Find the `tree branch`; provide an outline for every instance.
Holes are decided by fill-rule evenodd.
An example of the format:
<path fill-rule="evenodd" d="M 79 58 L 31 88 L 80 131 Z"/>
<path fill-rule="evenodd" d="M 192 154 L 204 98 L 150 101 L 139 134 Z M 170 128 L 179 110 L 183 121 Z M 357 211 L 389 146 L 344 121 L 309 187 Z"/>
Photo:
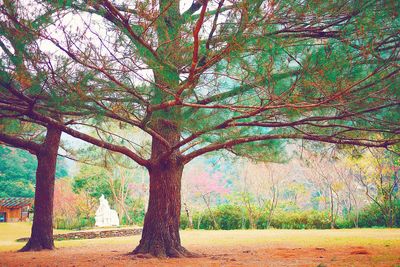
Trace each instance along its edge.
<path fill-rule="evenodd" d="M 370 147 L 386 147 L 395 144 L 400 143 L 400 139 L 385 140 L 381 141 L 366 140 L 350 139 L 341 139 L 328 136 L 309 135 L 299 134 L 270 134 L 272 135 L 267 135 L 251 136 L 239 138 L 234 140 L 230 140 L 222 143 L 212 144 L 192 152 L 182 157 L 182 161 L 186 164 L 193 159 L 206 153 L 218 150 L 223 149 L 229 148 L 238 145 L 258 141 L 292 139 L 300 139 L 314 141 L 337 144 L 346 145 L 354 145 Z"/>
<path fill-rule="evenodd" d="M 41 148 L 41 144 L 36 143 L 32 141 L 26 140 L 7 134 L 0 132 L 0 142 L 13 147 L 22 149 L 26 150 L 35 155 L 39 152 Z"/>

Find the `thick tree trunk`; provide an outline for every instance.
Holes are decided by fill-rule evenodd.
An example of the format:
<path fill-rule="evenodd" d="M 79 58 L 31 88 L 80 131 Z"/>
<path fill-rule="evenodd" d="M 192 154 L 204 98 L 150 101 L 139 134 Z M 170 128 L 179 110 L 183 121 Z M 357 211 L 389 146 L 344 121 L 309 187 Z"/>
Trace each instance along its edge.
<path fill-rule="evenodd" d="M 142 238 L 138 247 L 132 253 L 149 254 L 158 257 L 182 257 L 190 255 L 187 250 L 182 247 L 179 234 L 181 203 L 180 188 L 181 190 L 181 178 L 183 167 L 171 162 L 166 162 L 160 166 L 153 166 L 150 171 L 150 189 L 149 204 L 144 223 Z"/>
<path fill-rule="evenodd" d="M 152 145 L 151 165 L 148 169 L 150 178 L 149 203 L 144 222 L 142 237 L 140 243 L 131 254 L 149 254 L 156 257 L 186 257 L 194 255 L 181 246 L 179 231 L 181 207 L 181 180 L 184 165 L 181 163 L 177 152 L 165 156 L 167 150 L 161 143 L 154 139 Z M 173 144 L 179 141 L 180 136 L 175 126 L 169 122 L 159 118 L 155 127 L 156 127 L 166 140 Z"/>
<path fill-rule="evenodd" d="M 53 206 L 54 188 L 56 165 L 57 155 L 61 134 L 59 130 L 51 128 L 48 128 L 45 140 L 37 154 L 38 165 L 36 173 L 35 208 L 31 234 L 29 241 L 20 251 L 37 251 L 45 249 L 54 249 L 53 232 Z"/>

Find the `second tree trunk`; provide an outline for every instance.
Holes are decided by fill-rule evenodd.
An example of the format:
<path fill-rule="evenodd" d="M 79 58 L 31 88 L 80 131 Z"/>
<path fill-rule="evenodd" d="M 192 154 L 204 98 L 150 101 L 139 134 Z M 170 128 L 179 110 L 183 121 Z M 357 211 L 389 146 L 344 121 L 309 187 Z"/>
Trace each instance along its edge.
<path fill-rule="evenodd" d="M 34 215 L 31 234 L 29 241 L 20 251 L 36 251 L 46 249 L 54 249 L 53 232 L 53 206 L 54 188 L 56 167 L 57 155 L 61 134 L 61 133 L 58 129 L 48 128 L 45 140 L 37 154 L 38 164 L 36 174 L 35 203 L 34 201 Z"/>

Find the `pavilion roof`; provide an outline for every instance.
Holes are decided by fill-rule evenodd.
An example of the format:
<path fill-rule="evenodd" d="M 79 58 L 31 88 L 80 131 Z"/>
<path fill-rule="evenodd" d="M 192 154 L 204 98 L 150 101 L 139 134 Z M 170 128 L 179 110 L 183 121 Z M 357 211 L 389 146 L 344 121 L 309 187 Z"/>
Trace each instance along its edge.
<path fill-rule="evenodd" d="M 0 198 L 0 207 L 13 208 L 19 208 L 31 205 L 33 204 L 33 198 L 15 197 L 6 197 L 4 198 Z"/>

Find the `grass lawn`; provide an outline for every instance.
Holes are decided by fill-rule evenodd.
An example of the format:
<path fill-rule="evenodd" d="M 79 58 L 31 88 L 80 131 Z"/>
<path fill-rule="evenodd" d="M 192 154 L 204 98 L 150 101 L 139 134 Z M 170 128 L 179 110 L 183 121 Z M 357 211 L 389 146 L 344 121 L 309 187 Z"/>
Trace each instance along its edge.
<path fill-rule="evenodd" d="M 187 230 L 180 232 L 183 245 L 192 251 L 205 255 L 204 261 L 197 263 L 207 265 L 211 260 L 223 262 L 235 260 L 237 264 L 242 263 L 247 266 L 259 266 L 255 260 L 267 260 L 273 265 L 294 263 L 294 266 L 310 266 L 311 263 L 320 262 L 332 266 L 400 266 L 400 229 L 358 229 L 324 230 L 237 230 L 223 231 Z M 141 236 L 133 236 L 129 237 L 118 237 L 99 239 L 56 241 L 56 246 L 58 250 L 49 254 L 60 259 L 69 253 L 74 257 L 83 256 L 82 263 L 97 259 L 105 261 L 113 259 L 112 263 L 116 263 L 115 257 L 109 253 L 120 253 L 122 262 L 126 262 L 126 253 L 130 251 L 138 244 Z M 18 250 L 24 243 L 14 242 L 17 238 L 29 236 L 31 224 L 26 223 L 2 223 L 0 227 L 0 251 Z M 135 262 L 144 265 L 163 265 L 164 262 L 156 262 L 140 259 L 144 262 Z M 27 260 L 27 266 L 32 262 L 28 261 L 37 257 L 29 258 L 30 253 L 20 257 L 21 262 Z M 5 256 L 15 257 L 13 252 L 6 252 Z M 55 229 L 55 233 L 64 233 L 69 231 Z M 243 253 L 251 250 L 251 255 Z M 179 260 L 178 265 L 185 262 Z M 285 262 L 292 258 L 296 260 Z M 165 262 L 171 264 L 170 259 Z M 100 253 L 98 256 L 92 253 Z M 341 265 L 342 261 L 347 264 Z M 336 263 L 331 265 L 331 261 Z M 68 262 L 68 258 L 64 258 Z"/>
<path fill-rule="evenodd" d="M 16 242 L 15 240 L 19 238 L 25 237 L 29 237 L 31 229 L 32 224 L 25 222 L 20 222 L 16 223 L 0 223 L 0 251 L 12 250 L 16 250 L 22 247 L 25 244 L 22 242 Z M 55 230 L 54 233 L 65 233 L 71 231 L 63 230 Z"/>

